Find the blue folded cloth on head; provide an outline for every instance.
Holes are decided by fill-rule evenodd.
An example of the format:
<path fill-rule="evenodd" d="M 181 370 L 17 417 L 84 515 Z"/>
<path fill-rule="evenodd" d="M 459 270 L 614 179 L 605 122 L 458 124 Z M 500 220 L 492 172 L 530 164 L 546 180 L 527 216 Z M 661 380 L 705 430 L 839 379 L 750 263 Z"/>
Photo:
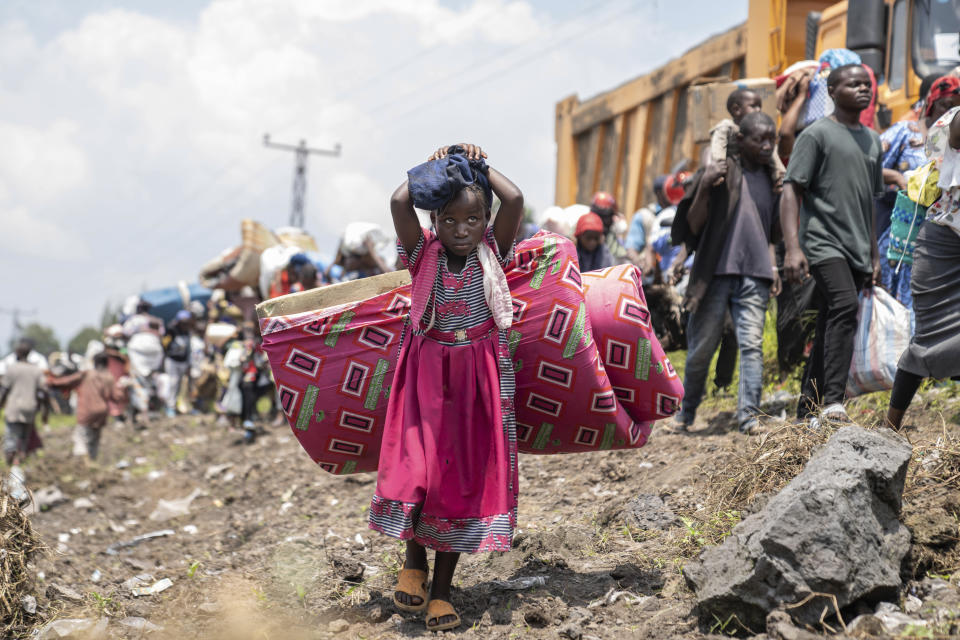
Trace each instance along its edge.
<path fill-rule="evenodd" d="M 456 196 L 462 189 L 471 184 L 477 183 L 485 193 L 488 207 L 491 203 L 492 194 L 487 175 L 487 167 L 484 159 L 469 161 L 462 153 L 463 149 L 457 146 L 450 148 L 451 153 L 443 158 L 426 162 L 407 171 L 409 193 L 415 207 L 426 210 L 437 210 Z"/>

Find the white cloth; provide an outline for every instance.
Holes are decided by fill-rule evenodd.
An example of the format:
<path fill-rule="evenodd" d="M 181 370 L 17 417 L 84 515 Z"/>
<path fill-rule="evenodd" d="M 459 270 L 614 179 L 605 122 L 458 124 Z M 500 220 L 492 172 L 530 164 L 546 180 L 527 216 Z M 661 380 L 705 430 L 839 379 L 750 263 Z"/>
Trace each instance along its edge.
<path fill-rule="evenodd" d="M 512 299 L 505 275 L 499 261 L 493 251 L 484 241 L 478 245 L 478 256 L 483 273 L 483 282 L 485 298 L 495 322 L 500 330 L 505 330 L 511 327 L 513 314 Z"/>
<path fill-rule="evenodd" d="M 31 350 L 28 355 L 27 362 L 38 367 L 44 372 L 48 371 L 49 368 L 47 359 L 37 351 Z M 16 354 L 14 353 L 10 353 L 0 361 L 0 377 L 6 373 L 7 367 L 17 361 Z"/>
<path fill-rule="evenodd" d="M 132 370 L 139 376 L 148 377 L 161 368 L 164 358 L 164 351 L 159 336 L 152 333 L 142 332 L 131 336 L 127 346 L 128 356 Z"/>
<path fill-rule="evenodd" d="M 276 245 L 263 251 L 260 257 L 260 265 L 259 286 L 261 296 L 265 299 L 269 298 L 270 286 L 278 272 L 286 268 L 293 256 L 303 251 L 299 247 L 280 245 Z"/>
<path fill-rule="evenodd" d="M 925 150 L 929 158 L 935 161 L 940 172 L 938 185 L 943 191 L 941 196 L 928 210 L 927 220 L 950 228 L 960 235 L 960 153 L 949 145 L 949 130 L 951 122 L 960 111 L 960 107 L 954 107 L 935 122 L 929 129 L 925 145 Z"/>

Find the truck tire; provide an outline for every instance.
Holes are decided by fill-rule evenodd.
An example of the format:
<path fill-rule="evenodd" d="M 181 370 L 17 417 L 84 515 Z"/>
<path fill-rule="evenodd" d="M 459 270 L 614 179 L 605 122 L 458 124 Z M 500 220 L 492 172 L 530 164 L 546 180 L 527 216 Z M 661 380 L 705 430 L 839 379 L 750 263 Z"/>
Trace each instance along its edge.
<path fill-rule="evenodd" d="M 886 12 L 883 0 L 848 0 L 847 17 L 846 47 L 851 50 L 870 49 L 874 48 L 884 50 L 886 43 Z"/>
<path fill-rule="evenodd" d="M 817 39 L 819 28 L 819 23 L 822 13 L 814 11 L 808 13 L 806 20 L 805 58 L 808 60 L 816 60 L 816 51 Z"/>

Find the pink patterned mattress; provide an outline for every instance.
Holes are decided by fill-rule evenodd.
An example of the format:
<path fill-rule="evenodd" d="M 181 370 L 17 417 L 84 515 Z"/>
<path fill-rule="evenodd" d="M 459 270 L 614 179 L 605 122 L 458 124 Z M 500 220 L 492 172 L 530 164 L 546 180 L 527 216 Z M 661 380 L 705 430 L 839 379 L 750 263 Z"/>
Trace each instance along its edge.
<path fill-rule="evenodd" d="M 640 447 L 646 443 L 653 422 L 677 412 L 683 395 L 682 383 L 655 337 L 636 266 L 626 265 L 580 274 L 574 244 L 560 236 L 543 232 L 517 245 L 515 260 L 505 270 L 513 298 L 514 320 L 508 336 L 516 371 L 516 412 L 519 451 L 534 454 L 574 453 Z M 274 373 L 280 404 L 296 437 L 313 460 L 329 473 L 340 474 L 373 471 L 377 468 L 383 423 L 400 340 L 410 303 L 410 285 L 406 284 L 375 296 L 314 311 L 277 315 L 269 302 L 258 307 L 263 345 Z"/>

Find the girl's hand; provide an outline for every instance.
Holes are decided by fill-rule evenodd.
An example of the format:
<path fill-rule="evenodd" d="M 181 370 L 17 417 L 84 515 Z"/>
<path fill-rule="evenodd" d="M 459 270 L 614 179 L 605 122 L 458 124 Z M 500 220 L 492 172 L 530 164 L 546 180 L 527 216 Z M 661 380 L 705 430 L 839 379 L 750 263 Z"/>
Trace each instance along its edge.
<path fill-rule="evenodd" d="M 459 146 L 463 148 L 465 157 L 469 160 L 476 160 L 481 158 L 485 159 L 489 157 L 479 146 L 465 143 L 460 143 Z M 436 151 L 427 159 L 430 161 L 437 160 L 449 155 L 450 146 L 443 146 Z"/>

